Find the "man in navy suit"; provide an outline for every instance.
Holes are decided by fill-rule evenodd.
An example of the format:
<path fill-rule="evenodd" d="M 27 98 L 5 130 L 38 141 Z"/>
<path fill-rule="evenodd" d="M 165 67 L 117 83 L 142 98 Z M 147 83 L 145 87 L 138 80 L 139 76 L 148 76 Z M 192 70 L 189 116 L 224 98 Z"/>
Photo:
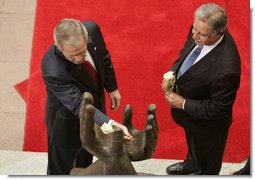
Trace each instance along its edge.
<path fill-rule="evenodd" d="M 222 163 L 224 151 L 228 135 L 228 132 L 232 122 L 232 109 L 236 96 L 240 81 L 240 57 L 235 43 L 231 35 L 227 29 L 227 18 L 225 10 L 217 4 L 211 3 L 201 5 L 195 12 L 193 24 L 188 35 L 186 43 L 180 53 L 179 57 L 174 63 L 171 69 L 175 74 L 177 88 L 169 90 L 169 86 L 167 86 L 167 80 L 163 78 L 162 89 L 165 93 L 166 100 L 171 109 L 173 120 L 179 125 L 184 128 L 188 147 L 187 155 L 185 160 L 176 164 L 170 165 L 166 170 L 169 175 L 198 174 L 219 174 Z"/>
<path fill-rule="evenodd" d="M 99 127 L 104 123 L 119 127 L 123 130 L 124 136 L 124 140 L 131 141 L 132 139 L 126 127 L 112 120 L 102 113 L 106 113 L 104 89 L 107 91 L 111 102 L 111 109 L 115 110 L 119 107 L 121 97 L 119 93 L 114 70 L 110 55 L 105 43 L 99 27 L 95 22 L 89 21 L 82 23 L 78 20 L 72 19 L 62 19 L 55 28 L 54 33 L 54 38 L 55 44 L 50 47 L 46 53 L 42 61 L 42 74 L 46 87 L 47 95 L 45 121 L 47 127 L 48 141 L 48 167 L 47 174 L 52 175 L 62 175 L 69 174 L 72 167 L 88 167 L 92 162 L 93 156 L 83 148 L 80 139 L 80 129 L 79 112 L 84 92 L 89 92 L 93 97 L 96 110 L 94 118 Z"/>

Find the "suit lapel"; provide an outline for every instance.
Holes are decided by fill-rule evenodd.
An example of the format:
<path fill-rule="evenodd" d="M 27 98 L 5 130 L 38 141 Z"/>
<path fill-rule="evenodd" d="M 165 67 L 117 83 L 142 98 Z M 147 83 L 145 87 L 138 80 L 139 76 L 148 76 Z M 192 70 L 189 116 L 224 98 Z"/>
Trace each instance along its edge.
<path fill-rule="evenodd" d="M 190 52 L 194 47 L 196 45 L 194 41 L 193 41 L 188 45 L 186 45 L 188 46 L 184 48 L 182 53 L 181 54 L 180 59 L 178 63 L 179 64 L 175 66 L 175 69 L 171 69 L 175 72 L 176 77 L 177 75 L 179 70 L 183 62 Z M 186 72 L 182 75 L 183 76 Z"/>
<path fill-rule="evenodd" d="M 194 41 L 193 41 L 189 44 L 191 45 L 187 45 L 189 46 L 182 51 L 184 51 L 182 56 L 181 57 L 181 65 L 182 63 L 185 59 L 195 46 L 196 45 Z"/>
<path fill-rule="evenodd" d="M 70 71 L 73 76 L 85 86 L 95 91 L 98 91 L 98 89 L 94 84 L 94 83 L 90 77 L 89 73 L 86 70 L 86 69 L 83 64 L 74 64 L 72 63 L 70 67 Z"/>
<path fill-rule="evenodd" d="M 212 63 L 216 60 L 216 54 L 218 54 L 218 50 L 219 52 L 221 48 L 223 43 L 224 43 L 226 37 L 224 37 L 222 41 L 212 50 L 207 54 L 200 60 L 186 71 L 177 81 L 180 83 L 188 80 L 197 76 L 206 71 L 210 68 Z M 182 58 L 178 67 L 178 71 L 182 63 L 191 50 L 194 48 L 195 44 L 194 41 L 191 46 L 189 46 L 185 52 L 185 54 Z"/>
<path fill-rule="evenodd" d="M 208 70 L 211 66 L 211 60 L 210 62 L 207 56 L 206 58 L 206 56 L 210 55 L 208 54 L 205 56 L 199 61 L 190 68 L 180 77 L 179 78 L 177 81 L 180 83 L 191 79 L 192 78 L 194 78 L 200 75 L 204 72 Z"/>

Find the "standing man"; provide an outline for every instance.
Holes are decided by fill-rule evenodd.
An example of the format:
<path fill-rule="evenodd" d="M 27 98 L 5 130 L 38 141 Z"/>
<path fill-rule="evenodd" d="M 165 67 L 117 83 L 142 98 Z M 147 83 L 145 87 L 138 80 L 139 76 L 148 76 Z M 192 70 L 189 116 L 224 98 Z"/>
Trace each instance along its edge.
<path fill-rule="evenodd" d="M 108 93 L 111 103 L 111 109 L 115 110 L 119 107 L 121 97 L 117 85 L 115 74 L 109 53 L 107 49 L 100 29 L 95 22 L 89 21 L 82 23 L 78 20 L 72 19 L 62 19 L 55 28 L 54 33 L 54 38 L 55 44 L 50 47 L 46 53 L 42 61 L 42 74 L 46 87 L 47 94 L 45 122 L 47 127 L 48 143 L 48 165 L 47 174 L 52 175 L 68 175 L 73 167 L 88 167 L 92 162 L 93 156 L 83 148 L 80 139 L 80 127 L 79 114 L 83 93 L 87 92 L 91 93 L 94 99 L 94 106 L 97 107 L 94 118 L 99 127 L 105 122 L 121 128 L 128 139 L 132 139 L 126 127 L 116 122 L 111 120 L 102 113 L 106 113 L 104 87 Z"/>
<path fill-rule="evenodd" d="M 200 174 L 219 174 L 222 163 L 224 151 L 228 135 L 229 128 L 232 122 L 232 109 L 236 96 L 240 81 L 240 57 L 235 43 L 230 33 L 227 29 L 227 18 L 225 10 L 217 4 L 209 3 L 200 6 L 195 12 L 193 25 L 191 28 L 184 46 L 180 53 L 180 57 L 176 60 L 171 69 L 176 77 L 176 89 L 169 89 L 166 79 L 163 78 L 162 89 L 165 93 L 165 97 L 167 102 L 171 108 L 172 117 L 177 124 L 183 127 L 185 131 L 188 148 L 186 159 L 182 162 L 177 163 L 169 166 L 166 170 L 169 175 Z"/>

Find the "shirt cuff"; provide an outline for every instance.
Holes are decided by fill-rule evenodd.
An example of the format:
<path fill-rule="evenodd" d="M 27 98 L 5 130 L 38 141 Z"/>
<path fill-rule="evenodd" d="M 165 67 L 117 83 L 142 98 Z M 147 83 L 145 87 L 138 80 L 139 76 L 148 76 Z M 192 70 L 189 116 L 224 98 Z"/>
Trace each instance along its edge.
<path fill-rule="evenodd" d="M 184 99 L 183 104 L 183 110 L 184 110 L 186 99 Z"/>
<path fill-rule="evenodd" d="M 110 125 L 115 121 L 111 119 L 110 119 L 107 124 Z"/>

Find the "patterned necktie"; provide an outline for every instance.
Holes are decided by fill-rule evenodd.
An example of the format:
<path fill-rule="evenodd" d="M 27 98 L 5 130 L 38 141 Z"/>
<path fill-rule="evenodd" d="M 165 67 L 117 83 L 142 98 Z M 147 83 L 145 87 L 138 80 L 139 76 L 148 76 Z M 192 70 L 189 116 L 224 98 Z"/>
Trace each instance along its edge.
<path fill-rule="evenodd" d="M 89 73 L 91 78 L 96 86 L 99 87 L 99 84 L 96 70 L 94 68 L 88 60 L 84 60 L 83 63 L 85 67 L 86 68 L 88 73 Z"/>
<path fill-rule="evenodd" d="M 201 52 L 201 51 L 203 48 L 203 46 L 198 46 L 193 52 L 188 55 L 181 66 L 181 67 L 178 72 L 177 79 L 187 71 L 193 64 Z"/>

